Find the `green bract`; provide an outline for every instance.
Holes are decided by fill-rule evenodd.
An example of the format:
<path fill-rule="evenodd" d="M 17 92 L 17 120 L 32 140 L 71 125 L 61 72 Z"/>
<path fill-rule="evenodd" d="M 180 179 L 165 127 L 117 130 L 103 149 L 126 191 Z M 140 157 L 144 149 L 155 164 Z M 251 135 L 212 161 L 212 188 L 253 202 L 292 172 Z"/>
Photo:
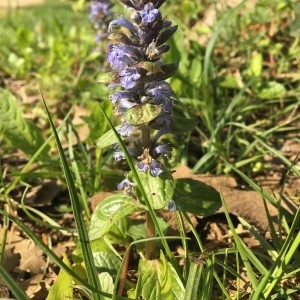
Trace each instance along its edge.
<path fill-rule="evenodd" d="M 140 172 L 139 177 L 146 193 L 149 201 L 152 208 L 156 210 L 161 209 L 166 206 L 173 196 L 175 186 L 175 182 L 170 172 L 165 171 L 156 177 L 152 176 L 149 171 L 144 172 Z M 140 195 L 139 188 L 135 186 L 134 190 L 136 191 L 138 198 Z"/>
<path fill-rule="evenodd" d="M 128 122 L 134 125 L 139 125 L 148 123 L 159 115 L 162 110 L 162 108 L 156 105 L 152 105 L 148 103 L 144 104 L 146 105 L 142 105 L 136 106 L 128 110 L 123 116 L 124 119 Z"/>

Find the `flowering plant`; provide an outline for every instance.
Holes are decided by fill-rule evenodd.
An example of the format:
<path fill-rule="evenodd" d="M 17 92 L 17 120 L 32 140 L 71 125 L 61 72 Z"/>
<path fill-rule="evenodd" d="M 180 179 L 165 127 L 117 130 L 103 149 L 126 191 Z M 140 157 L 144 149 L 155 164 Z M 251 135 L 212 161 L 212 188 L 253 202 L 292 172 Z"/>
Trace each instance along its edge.
<path fill-rule="evenodd" d="M 130 167 L 130 171 L 125 175 L 125 179 L 118 185 L 118 189 L 124 191 L 123 195 L 118 194 L 108 197 L 100 203 L 93 214 L 89 233 L 91 241 L 98 239 L 110 232 L 116 230 L 115 226 L 124 228 L 124 218 L 134 212 L 144 210 L 146 215 L 145 250 L 140 252 L 142 259 L 139 265 L 140 276 L 137 289 L 127 293 L 135 297 L 143 296 L 148 299 L 144 293 L 149 293 L 142 286 L 153 274 L 157 274 L 159 283 L 164 276 L 176 276 L 175 286 L 183 296 L 183 286 L 179 282 L 183 280 L 178 263 L 171 252 L 156 214 L 157 210 L 168 208 L 176 213 L 182 212 L 188 219 L 186 212 L 190 212 L 200 214 L 213 211 L 219 207 L 219 202 L 214 200 L 220 196 L 215 190 L 202 184 L 198 185 L 192 179 L 175 181 L 166 161 L 171 157 L 172 148 L 169 144 L 163 142 L 163 135 L 170 133 L 183 133 L 186 128 L 185 124 L 177 125 L 183 120 L 191 128 L 191 121 L 183 118 L 179 121 L 173 117 L 172 107 L 175 102 L 173 90 L 166 80 L 177 72 L 178 62 L 168 63 L 163 62 L 161 56 L 170 50 L 170 46 L 165 44 L 177 30 L 177 26 L 163 17 L 159 9 L 166 0 L 154 0 L 150 1 L 136 0 L 120 0 L 126 7 L 132 11 L 130 20 L 122 16 L 115 20 L 111 21 L 109 27 L 107 60 L 113 70 L 99 77 L 99 82 L 107 83 L 111 90 L 110 99 L 114 107 L 113 113 L 120 121 L 120 125 L 114 127 L 108 116 L 105 115 L 112 128 L 97 141 L 97 146 L 101 148 L 113 145 L 114 149 L 114 157 L 117 161 L 126 159 Z M 171 264 L 167 263 L 163 252 L 157 252 L 157 233 Z M 204 203 L 198 203 L 199 192 L 207 194 Z M 159 264 L 153 269 L 150 264 L 154 259 Z M 161 299 L 159 293 L 155 299 Z M 135 233 L 130 236 L 136 238 Z M 162 266 L 167 265 L 167 270 Z"/>

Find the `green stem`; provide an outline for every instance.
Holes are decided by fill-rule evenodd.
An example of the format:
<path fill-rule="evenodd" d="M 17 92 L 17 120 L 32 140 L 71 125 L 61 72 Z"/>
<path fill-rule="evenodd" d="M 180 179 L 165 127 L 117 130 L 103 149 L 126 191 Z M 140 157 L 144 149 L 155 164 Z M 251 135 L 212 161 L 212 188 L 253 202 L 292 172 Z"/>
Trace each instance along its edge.
<path fill-rule="evenodd" d="M 146 259 L 150 260 L 155 258 L 156 256 L 156 241 L 153 239 L 151 239 L 146 242 L 145 257 Z M 146 215 L 146 232 L 147 238 L 151 238 L 155 237 L 155 225 L 149 212 L 147 210 Z"/>
<path fill-rule="evenodd" d="M 148 210 L 146 213 L 146 234 L 147 238 L 150 238 L 150 240 L 146 242 L 146 244 L 145 255 L 146 259 L 154 259 L 155 257 L 156 248 L 156 244 L 155 240 L 151 239 L 151 238 L 155 237 L 155 225 L 152 218 Z M 149 149 L 150 145 L 150 132 L 148 127 L 144 125 L 141 125 L 140 127 L 142 134 L 142 143 L 143 149 Z"/>

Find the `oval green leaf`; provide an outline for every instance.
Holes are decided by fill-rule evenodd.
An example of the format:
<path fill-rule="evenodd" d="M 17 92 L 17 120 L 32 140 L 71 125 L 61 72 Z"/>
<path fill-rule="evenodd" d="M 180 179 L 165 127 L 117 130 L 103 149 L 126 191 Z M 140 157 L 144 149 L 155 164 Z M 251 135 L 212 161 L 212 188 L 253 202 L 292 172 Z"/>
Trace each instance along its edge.
<path fill-rule="evenodd" d="M 180 209 L 186 212 L 189 212 L 198 215 L 209 215 L 214 213 L 222 206 L 220 194 L 217 190 L 210 186 L 200 181 L 188 178 L 184 178 L 176 180 L 176 187 L 175 194 L 177 196 L 173 199 Z"/>
<path fill-rule="evenodd" d="M 91 218 L 90 226 L 89 231 L 89 236 L 90 240 L 94 240 L 100 238 L 110 231 L 112 226 L 118 222 L 118 221 L 126 216 L 131 213 L 138 210 L 137 202 L 136 202 L 131 198 L 122 194 L 117 194 L 108 197 L 101 202 L 97 207 L 94 212 Z"/>
<path fill-rule="evenodd" d="M 148 103 L 145 104 L 136 106 L 128 110 L 123 116 L 124 119 L 128 122 L 134 125 L 138 125 L 145 124 L 156 118 L 160 113 L 163 109 L 161 107 L 156 105 L 152 105 Z"/>
<path fill-rule="evenodd" d="M 141 181 L 144 189 L 147 195 L 148 200 L 152 208 L 156 210 L 161 209 L 166 206 L 168 202 L 172 199 L 174 192 L 175 186 L 175 182 L 170 172 L 166 170 L 157 177 L 152 176 L 149 171 L 145 172 L 140 172 L 139 175 Z M 138 193 L 139 195 L 139 190 Z"/>

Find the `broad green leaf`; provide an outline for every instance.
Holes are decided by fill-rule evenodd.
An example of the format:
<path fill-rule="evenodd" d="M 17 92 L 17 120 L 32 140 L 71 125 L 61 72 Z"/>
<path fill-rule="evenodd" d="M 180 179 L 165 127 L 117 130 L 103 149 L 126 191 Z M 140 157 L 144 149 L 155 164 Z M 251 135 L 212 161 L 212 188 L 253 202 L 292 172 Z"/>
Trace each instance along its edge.
<path fill-rule="evenodd" d="M 104 272 L 99 274 L 99 279 L 102 291 L 111 294 L 113 294 L 114 286 L 113 279 L 111 275 L 107 272 Z M 103 300 L 107 299 L 108 300 L 112 299 L 111 298 L 105 297 L 103 297 Z"/>
<path fill-rule="evenodd" d="M 269 81 L 271 82 L 267 82 L 267 84 L 262 86 L 259 90 L 258 93 L 258 97 L 262 99 L 269 99 L 280 98 L 284 97 L 286 93 L 286 89 L 283 84 L 273 81 Z"/>
<path fill-rule="evenodd" d="M 43 145 L 44 141 L 39 128 L 32 123 L 24 119 L 22 112 L 16 99 L 9 91 L 4 89 L 0 89 L 0 135 L 4 135 L 5 138 L 15 147 L 21 149 L 25 153 L 29 155 L 34 155 L 39 148 Z M 46 147 L 42 153 L 43 156 L 48 156 L 49 147 Z"/>
<path fill-rule="evenodd" d="M 50 287 L 48 295 L 46 299 L 48 300 L 67 299 L 72 299 L 73 297 L 73 278 L 67 273 L 64 270 L 60 270 L 59 274 L 54 284 Z M 67 257 L 64 254 L 63 262 L 69 267 L 71 267 Z"/>
<path fill-rule="evenodd" d="M 111 248 L 112 247 L 107 239 L 97 239 L 89 242 L 93 253 L 100 252 L 110 252 L 112 251 Z M 81 263 L 83 260 L 83 255 L 81 245 L 79 241 L 77 241 L 76 244 L 76 249 L 73 251 L 72 256 L 72 261 L 75 263 Z"/>
<path fill-rule="evenodd" d="M 128 241 L 128 237 L 127 232 L 129 228 L 130 224 L 130 220 L 127 218 L 125 217 L 120 219 L 114 224 L 113 224 L 109 231 L 107 235 L 108 240 L 112 243 L 115 244 L 126 244 Z"/>
<path fill-rule="evenodd" d="M 167 262 L 162 252 L 161 251 L 160 259 L 148 260 L 142 259 L 139 264 L 138 274 L 139 274 L 137 285 L 135 290 L 130 290 L 127 295 L 131 298 L 138 299 L 140 298 L 150 300 L 180 300 L 184 299 L 184 289 L 183 285 L 171 264 Z"/>
<path fill-rule="evenodd" d="M 110 129 L 110 130 L 103 134 L 96 142 L 96 146 L 101 149 L 105 148 L 106 147 L 110 146 L 118 142 L 118 140 L 112 129 Z"/>
<path fill-rule="evenodd" d="M 139 173 L 139 176 L 142 183 L 145 191 L 148 196 L 148 199 L 152 208 L 156 210 L 160 209 L 166 206 L 169 200 L 171 200 L 173 196 L 175 187 L 175 182 L 170 172 L 166 170 L 157 177 L 152 176 L 149 171 Z M 137 186 L 133 188 L 139 193 Z"/>
<path fill-rule="evenodd" d="M 176 204 L 181 210 L 192 213 L 198 215 L 208 215 L 212 214 L 218 210 L 221 206 L 221 202 L 220 193 L 212 187 L 200 181 L 188 178 L 181 179 L 176 179 L 176 189 L 174 195 L 174 200 Z"/>
<path fill-rule="evenodd" d="M 156 118 L 160 113 L 163 109 L 161 107 L 156 105 L 152 105 L 148 103 L 145 104 L 136 106 L 128 110 L 127 111 L 123 116 L 124 119 L 128 122 L 134 125 L 138 125 L 145 124 Z"/>
<path fill-rule="evenodd" d="M 133 201 L 133 199 L 122 194 L 116 194 L 109 197 L 105 199 L 98 205 L 93 214 L 91 218 L 90 226 L 89 231 L 89 236 L 90 240 L 94 240 L 99 238 L 103 236 L 108 233 L 112 226 L 117 223 L 117 221 L 125 217 L 129 214 L 137 210 L 138 210 L 137 203 Z"/>
<path fill-rule="evenodd" d="M 121 265 L 121 260 L 114 253 L 110 252 L 94 252 L 93 255 L 98 272 L 108 272 L 111 274 L 116 274 Z"/>

